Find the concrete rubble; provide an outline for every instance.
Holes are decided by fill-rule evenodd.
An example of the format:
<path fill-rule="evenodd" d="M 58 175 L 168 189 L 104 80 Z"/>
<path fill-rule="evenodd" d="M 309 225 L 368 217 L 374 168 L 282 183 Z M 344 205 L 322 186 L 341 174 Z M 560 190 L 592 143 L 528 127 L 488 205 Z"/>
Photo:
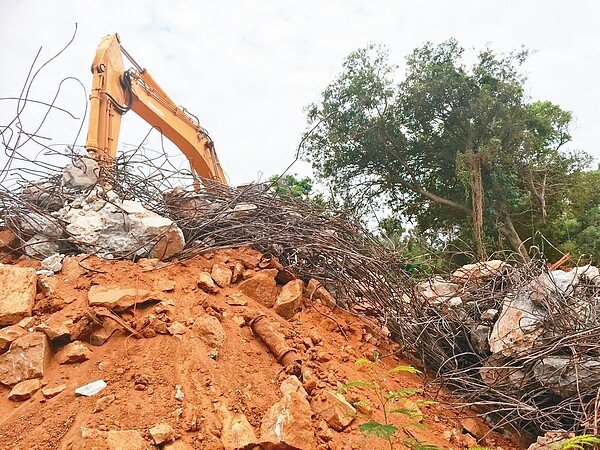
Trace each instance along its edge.
<path fill-rule="evenodd" d="M 104 192 L 101 188 L 97 188 L 84 197 L 81 197 L 56 213 L 58 218 L 68 223 L 65 228 L 74 244 L 84 252 L 97 253 L 106 258 L 129 255 L 133 257 L 145 257 L 163 259 L 170 257 L 181 250 L 185 244 L 183 234 L 173 221 L 148 210 L 139 203 L 131 200 L 121 200 Z"/>
<path fill-rule="evenodd" d="M 592 304 L 582 293 L 595 289 L 600 285 L 600 274 L 597 267 L 589 265 L 576 267 L 568 271 L 558 269 L 543 271 L 526 283 L 504 291 L 504 298 L 498 309 L 488 308 L 475 315 L 472 311 L 479 311 L 476 301 L 471 298 L 469 292 L 485 282 L 505 275 L 514 269 L 508 264 L 497 260 L 463 266 L 452 274 L 452 282 L 437 277 L 417 285 L 417 295 L 434 305 L 448 305 L 460 293 L 462 302 L 454 304 L 463 321 L 470 324 L 469 336 L 472 349 L 483 359 L 479 372 L 483 381 L 489 385 L 510 392 L 534 380 L 553 394 L 564 399 L 577 396 L 579 392 L 597 387 L 600 383 L 600 378 L 597 374 L 600 367 L 600 356 L 582 354 L 577 356 L 560 354 L 553 355 L 549 354 L 532 362 L 525 371 L 512 366 L 513 362 L 538 346 L 543 339 L 550 340 L 554 337 L 547 323 L 550 317 L 560 321 L 562 332 L 578 332 L 586 321 L 597 316 Z"/>

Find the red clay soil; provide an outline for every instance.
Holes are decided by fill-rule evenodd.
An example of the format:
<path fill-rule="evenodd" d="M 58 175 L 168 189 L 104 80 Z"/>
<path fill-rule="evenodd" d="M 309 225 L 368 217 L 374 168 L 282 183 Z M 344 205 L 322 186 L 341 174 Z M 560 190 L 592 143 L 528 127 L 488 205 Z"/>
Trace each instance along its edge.
<path fill-rule="evenodd" d="M 43 277 L 49 289 L 38 291 L 31 328 L 49 319 L 64 322 L 85 341 L 86 334 L 79 326 L 89 320 L 88 291 L 93 285 L 112 286 L 157 292 L 162 301 L 139 304 L 119 314 L 126 323 L 146 337 L 138 338 L 120 327 L 102 346 L 87 345 L 93 351 L 88 361 L 60 365 L 53 357 L 44 373 L 43 384 L 50 387 L 65 384 L 67 389 L 47 400 L 39 390 L 31 399 L 21 402 L 8 400 L 9 387 L 0 387 L 0 449 L 68 449 L 84 427 L 102 430 L 137 430 L 150 442 L 149 428 L 165 421 L 174 428 L 179 439 L 195 449 L 222 449 L 221 435 L 222 425 L 216 409 L 225 404 L 230 411 L 244 413 L 258 436 L 263 417 L 272 405 L 281 399 L 280 382 L 286 376 L 281 365 L 242 319 L 251 311 L 264 314 L 301 356 L 304 375 L 303 383 L 311 399 L 326 389 L 332 390 L 349 381 L 370 378 L 369 368 L 355 366 L 355 361 L 378 352 L 385 356 L 398 350 L 397 345 L 387 340 L 373 324 L 338 308 L 333 311 L 321 303 L 304 298 L 301 310 L 288 321 L 252 299 L 244 306 L 231 305 L 240 282 L 218 290 L 216 294 L 205 293 L 195 284 L 201 271 L 210 271 L 214 263 L 222 262 L 232 267 L 239 261 L 247 268 L 245 279 L 260 271 L 256 266 L 261 255 L 250 249 L 222 251 L 183 262 L 164 264 L 153 260 L 131 261 L 106 261 L 93 256 L 66 257 L 62 271 L 51 277 Z M 423 418 L 418 426 L 408 425 L 417 421 L 398 414 L 392 416 L 393 423 L 400 428 L 395 438 L 397 448 L 408 448 L 400 442 L 412 438 L 443 448 L 462 449 L 479 445 L 507 450 L 519 447 L 497 433 L 490 433 L 478 442 L 462 428 L 460 417 L 435 405 L 421 407 Z M 367 449 L 390 448 L 383 439 L 364 438 L 358 427 L 365 420 L 358 418 L 342 432 L 318 430 L 321 418 L 313 414 L 312 423 L 318 449 Z M 386 391 L 422 387 L 420 376 L 402 372 L 385 377 L 385 370 L 407 363 L 394 355 L 383 359 L 375 369 Z M 209 357 L 210 349 L 194 332 L 193 323 L 208 314 L 219 320 L 226 334 L 225 342 L 216 359 Z M 179 322 L 186 327 L 183 335 L 157 334 L 148 315 L 158 316 L 168 323 Z M 384 420 L 374 394 L 362 388 L 343 393 L 350 402 L 368 399 L 376 419 Z M 100 393 L 91 397 L 75 396 L 74 389 L 98 379 L 104 380 L 108 386 Z M 98 398 L 113 395 L 116 399 L 102 411 L 94 412 Z M 38 261 L 22 258 L 12 263 L 20 266 L 39 268 Z M 178 384 L 184 395 L 183 401 L 175 398 Z M 417 393 L 410 400 L 428 400 Z M 63 341 L 53 347 L 55 353 Z M 160 290 L 175 286 L 167 292 Z"/>

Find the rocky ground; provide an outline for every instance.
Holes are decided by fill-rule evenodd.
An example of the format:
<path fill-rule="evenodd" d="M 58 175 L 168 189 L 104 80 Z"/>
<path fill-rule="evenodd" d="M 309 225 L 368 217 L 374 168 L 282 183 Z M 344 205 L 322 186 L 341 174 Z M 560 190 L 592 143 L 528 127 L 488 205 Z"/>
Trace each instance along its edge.
<path fill-rule="evenodd" d="M 407 362 L 399 358 L 397 345 L 387 339 L 385 331 L 364 319 L 333 306 L 327 292 L 260 261 L 262 255 L 250 249 L 222 250 L 182 262 L 164 263 L 149 258 L 138 261 L 111 261 L 92 256 L 68 257 L 40 276 L 40 262 L 24 257 L 16 259 L 5 254 L 0 271 L 0 395 L 0 448 L 25 449 L 358 449 L 390 448 L 382 438 L 365 438 L 358 427 L 366 420 L 355 415 L 372 414 L 376 420 L 383 421 L 383 412 L 377 405 L 377 393 L 362 387 L 337 392 L 338 387 L 353 380 L 381 379 L 383 392 L 412 389 L 397 405 L 411 414 L 392 414 L 391 420 L 399 429 L 394 438 L 398 449 L 406 446 L 400 442 L 410 440 L 453 449 L 483 446 L 508 450 L 518 446 L 490 430 L 467 410 L 458 415 L 440 404 L 431 404 L 418 390 L 424 382 L 418 375 L 401 371 L 390 375 L 386 371 Z M 384 356 L 378 364 L 355 365 L 356 360 L 372 357 L 375 351 Z M 79 389 L 93 382 L 101 386 L 98 392 Z"/>

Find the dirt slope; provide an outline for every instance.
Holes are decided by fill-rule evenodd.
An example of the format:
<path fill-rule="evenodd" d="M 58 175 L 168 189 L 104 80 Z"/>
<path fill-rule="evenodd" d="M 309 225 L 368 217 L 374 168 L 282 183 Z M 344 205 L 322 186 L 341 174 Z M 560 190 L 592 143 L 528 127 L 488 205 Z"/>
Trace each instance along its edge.
<path fill-rule="evenodd" d="M 303 384 L 313 405 L 325 390 L 335 390 L 341 383 L 370 377 L 369 370 L 354 364 L 357 359 L 372 355 L 375 350 L 384 356 L 399 349 L 387 340 L 373 324 L 338 308 L 332 311 L 320 302 L 304 298 L 301 309 L 289 321 L 250 297 L 240 296 L 239 281 L 212 294 L 204 292 L 196 283 L 201 272 L 210 270 L 216 262 L 232 268 L 239 262 L 245 266 L 244 280 L 266 271 L 256 268 L 261 255 L 249 249 L 222 251 L 183 262 L 164 264 L 149 259 L 138 262 L 104 260 L 82 256 L 65 259 L 62 271 L 51 277 L 44 277 L 37 295 L 30 330 L 43 323 L 67 324 L 72 336 L 85 342 L 92 351 L 87 361 L 61 365 L 54 356 L 45 370 L 43 384 L 51 388 L 65 383 L 66 389 L 48 400 L 38 390 L 31 399 L 19 402 L 8 400 L 9 387 L 0 387 L 0 449 L 35 449 L 76 448 L 83 427 L 101 430 L 137 430 L 150 443 L 149 429 L 158 423 L 166 422 L 174 428 L 178 443 L 194 449 L 222 449 L 223 417 L 219 410 L 224 405 L 231 413 L 243 413 L 259 437 L 261 422 L 272 406 L 282 398 L 280 384 L 287 376 L 283 368 L 243 318 L 262 313 L 298 352 L 302 360 Z M 119 317 L 145 337 L 137 338 L 119 326 L 104 345 L 93 346 L 88 343 L 94 324 L 89 315 L 88 292 L 95 285 L 150 291 L 153 300 L 119 312 Z M 476 440 L 462 429 L 460 418 L 441 411 L 440 405 L 422 407 L 422 427 L 409 426 L 398 432 L 398 440 L 413 438 L 444 448 L 456 449 L 475 446 Z M 330 429 L 313 410 L 310 433 L 314 433 L 314 449 L 364 449 L 387 448 L 381 439 L 365 439 L 357 427 L 364 421 L 358 417 L 342 432 Z M 215 349 L 207 344 L 197 324 L 211 316 L 217 318 L 227 336 L 215 360 L 210 355 Z M 421 387 L 419 376 L 400 372 L 384 379 L 385 391 Z M 105 380 L 107 387 L 93 397 L 75 396 L 74 389 L 97 379 Z M 506 449 L 517 448 L 503 437 L 491 432 L 478 444 Z M 374 394 L 363 389 L 344 393 L 349 402 L 367 399 L 376 404 Z M 406 362 L 394 356 L 385 358 L 375 369 L 382 378 L 386 370 Z M 394 423 L 401 428 L 416 420 L 394 415 Z M 183 325 L 175 334 L 161 334 L 176 321 Z M 20 259 L 13 264 L 37 268 L 37 261 Z M 69 340 L 61 337 L 52 344 L 54 354 Z M 371 406 L 376 418 L 382 420 L 381 410 Z M 426 400 L 418 393 L 412 400 Z M 179 386 L 184 398 L 176 398 Z"/>

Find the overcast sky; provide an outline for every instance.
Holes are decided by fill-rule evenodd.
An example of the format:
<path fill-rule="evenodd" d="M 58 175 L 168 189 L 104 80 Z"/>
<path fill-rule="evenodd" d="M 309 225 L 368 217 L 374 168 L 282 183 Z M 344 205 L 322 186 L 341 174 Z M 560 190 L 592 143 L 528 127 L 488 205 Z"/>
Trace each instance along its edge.
<path fill-rule="evenodd" d="M 63 77 L 77 77 L 84 87 L 72 80 L 63 83 L 57 104 L 79 116 L 83 115 L 91 81 L 90 64 L 102 35 L 119 32 L 123 46 L 157 80 L 169 96 L 195 114 L 214 139 L 221 164 L 233 185 L 282 172 L 291 162 L 306 123 L 303 107 L 319 99 L 320 93 L 339 72 L 344 58 L 352 51 L 369 43 L 383 43 L 390 48 L 393 61 L 401 65 L 406 55 L 427 41 L 439 42 L 454 36 L 464 48 L 481 48 L 487 44 L 499 52 L 508 52 L 523 45 L 535 51 L 526 64 L 528 94 L 535 99 L 549 99 L 575 114 L 572 147 L 582 149 L 600 158 L 599 134 L 600 112 L 600 1 L 456 1 L 268 1 L 120 1 L 0 0 L 0 97 L 18 96 L 25 78 L 39 47 L 43 46 L 41 60 L 49 58 L 69 40 L 77 23 L 77 36 L 67 51 L 38 75 L 29 98 L 50 101 Z M 47 142 L 59 146 L 73 142 L 81 123 L 57 112 L 50 116 L 39 133 L 53 140 Z M 121 143 L 139 145 L 150 128 L 131 112 L 122 121 Z M 4 100 L 0 102 L 0 125 L 4 125 L 14 116 L 15 102 Z M 35 107 L 30 107 L 31 116 L 24 118 L 25 126 L 35 130 Z M 307 163 L 294 165 L 292 172 L 309 173 Z M 161 145 L 155 136 L 146 146 L 157 148 Z M 84 144 L 85 128 L 77 143 Z"/>

